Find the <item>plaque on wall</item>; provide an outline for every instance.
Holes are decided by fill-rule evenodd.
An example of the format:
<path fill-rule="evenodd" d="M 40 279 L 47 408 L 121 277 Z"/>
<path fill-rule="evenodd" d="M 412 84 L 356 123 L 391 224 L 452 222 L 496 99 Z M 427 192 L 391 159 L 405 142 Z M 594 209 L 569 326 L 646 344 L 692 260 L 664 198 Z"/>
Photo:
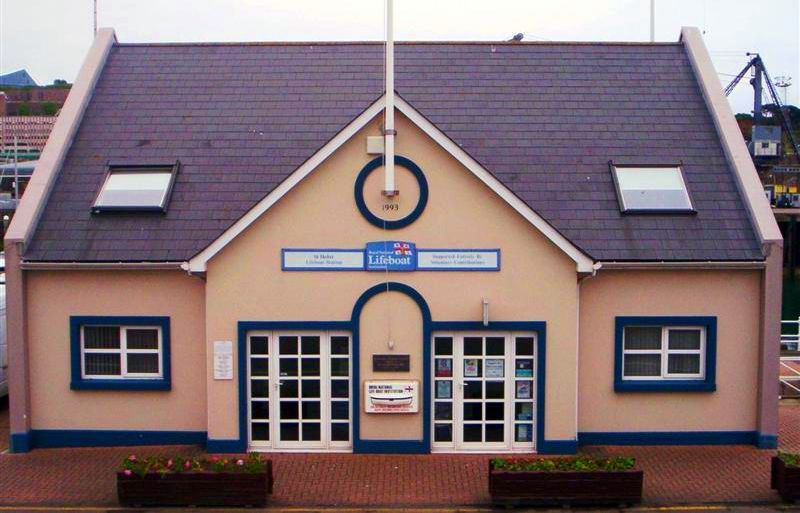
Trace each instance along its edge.
<path fill-rule="evenodd" d="M 406 354 L 375 354 L 373 357 L 373 372 L 410 372 L 410 355 Z"/>
<path fill-rule="evenodd" d="M 365 381 L 365 413 L 418 413 L 418 381 Z"/>

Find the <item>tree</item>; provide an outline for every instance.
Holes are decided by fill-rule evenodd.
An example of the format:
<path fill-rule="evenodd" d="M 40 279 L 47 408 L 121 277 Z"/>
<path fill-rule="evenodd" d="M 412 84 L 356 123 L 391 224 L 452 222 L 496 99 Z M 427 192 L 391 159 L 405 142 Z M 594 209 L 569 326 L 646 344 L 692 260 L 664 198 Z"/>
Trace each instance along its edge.
<path fill-rule="evenodd" d="M 57 114 L 58 108 L 57 104 L 50 102 L 43 102 L 41 105 L 41 111 L 43 115 L 48 116 L 53 116 Z"/>
<path fill-rule="evenodd" d="M 27 103 L 21 103 L 18 109 L 17 115 L 22 116 L 29 116 L 30 114 L 30 105 Z"/>

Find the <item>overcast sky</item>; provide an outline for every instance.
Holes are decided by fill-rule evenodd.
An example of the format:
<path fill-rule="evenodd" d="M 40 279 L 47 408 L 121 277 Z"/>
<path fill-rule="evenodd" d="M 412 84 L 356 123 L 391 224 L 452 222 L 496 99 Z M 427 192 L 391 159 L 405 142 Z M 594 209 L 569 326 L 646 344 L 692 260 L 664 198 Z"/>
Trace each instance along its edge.
<path fill-rule="evenodd" d="M 114 27 L 121 42 L 341 40 L 380 40 L 384 38 L 383 0 L 99 0 L 99 25 Z M 530 40 L 646 41 L 649 37 L 649 0 L 395 0 L 396 40 L 504 40 L 521 31 Z M 705 34 L 705 39 L 724 86 L 745 64 L 747 51 L 760 52 L 772 77 L 784 75 L 795 77 L 787 91 L 789 103 L 797 103 L 800 81 L 800 9 L 797 0 L 656 0 L 656 41 L 675 41 L 682 25 L 698 26 Z M 0 74 L 25 67 L 40 84 L 48 84 L 58 77 L 72 82 L 92 39 L 92 0 L 0 0 Z M 735 112 L 752 111 L 752 88 L 744 80 L 731 98 Z"/>

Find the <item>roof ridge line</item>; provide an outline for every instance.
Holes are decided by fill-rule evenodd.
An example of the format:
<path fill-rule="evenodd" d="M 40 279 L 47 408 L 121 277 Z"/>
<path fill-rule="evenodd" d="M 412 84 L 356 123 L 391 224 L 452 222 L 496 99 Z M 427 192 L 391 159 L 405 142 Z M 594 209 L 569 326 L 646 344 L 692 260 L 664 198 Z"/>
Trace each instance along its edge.
<path fill-rule="evenodd" d="M 669 42 L 606 41 L 602 42 L 590 41 L 525 41 L 517 42 L 484 40 L 458 41 L 449 40 L 437 41 L 396 41 L 395 45 L 410 46 L 436 46 L 440 45 L 457 46 L 509 46 L 513 47 L 534 46 L 640 46 L 649 47 L 672 46 L 682 46 L 681 41 Z M 378 40 L 372 41 L 364 40 L 362 41 L 258 41 L 226 42 L 222 41 L 216 42 L 135 42 L 115 43 L 116 47 L 184 47 L 267 46 L 383 46 L 383 41 Z"/>

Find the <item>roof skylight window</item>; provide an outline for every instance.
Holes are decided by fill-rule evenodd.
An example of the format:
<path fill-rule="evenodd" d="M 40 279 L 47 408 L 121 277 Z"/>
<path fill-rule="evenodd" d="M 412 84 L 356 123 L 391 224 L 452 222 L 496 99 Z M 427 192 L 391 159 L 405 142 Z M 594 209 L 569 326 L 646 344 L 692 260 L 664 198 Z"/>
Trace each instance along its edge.
<path fill-rule="evenodd" d="M 610 164 L 617 190 L 620 208 L 623 213 L 695 213 L 686 186 L 681 167 L 677 166 L 618 166 Z"/>
<path fill-rule="evenodd" d="M 165 212 L 178 167 L 177 163 L 171 166 L 110 166 L 103 184 L 92 207 L 92 213 L 123 211 Z"/>

